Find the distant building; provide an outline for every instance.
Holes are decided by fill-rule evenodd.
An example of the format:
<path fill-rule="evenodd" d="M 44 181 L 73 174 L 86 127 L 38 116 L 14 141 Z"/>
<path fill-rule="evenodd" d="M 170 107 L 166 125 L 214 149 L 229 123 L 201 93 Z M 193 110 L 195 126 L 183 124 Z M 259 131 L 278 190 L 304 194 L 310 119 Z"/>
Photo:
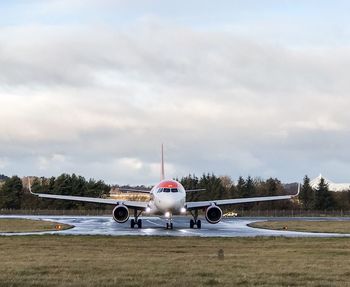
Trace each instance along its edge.
<path fill-rule="evenodd" d="M 321 180 L 322 177 L 327 185 L 328 184 L 329 191 L 338 192 L 350 191 L 350 183 L 335 183 L 327 179 L 320 174 L 319 176 L 314 179 L 310 181 L 310 185 L 313 189 L 317 189 Z"/>

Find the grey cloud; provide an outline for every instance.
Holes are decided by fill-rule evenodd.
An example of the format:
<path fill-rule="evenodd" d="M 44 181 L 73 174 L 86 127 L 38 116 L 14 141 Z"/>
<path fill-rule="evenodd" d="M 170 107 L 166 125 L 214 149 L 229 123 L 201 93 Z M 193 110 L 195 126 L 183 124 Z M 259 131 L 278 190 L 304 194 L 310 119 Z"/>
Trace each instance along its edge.
<path fill-rule="evenodd" d="M 59 85 L 90 84 L 96 74 L 103 72 L 113 72 L 117 75 L 126 75 L 130 80 L 141 81 L 151 81 L 152 83 L 192 87 L 204 85 L 208 88 L 218 89 L 247 88 L 264 92 L 272 90 L 282 92 L 286 90 L 298 92 L 299 87 L 328 91 L 340 85 L 348 87 L 345 75 L 346 69 L 344 62 L 350 62 L 346 51 L 322 51 L 317 54 L 313 51 L 297 51 L 274 47 L 270 45 L 263 46 L 228 33 L 209 32 L 205 34 L 188 29 L 167 28 L 152 25 L 123 31 L 91 28 L 34 27 L 28 28 L 8 28 L 1 31 L 0 60 L 2 70 L 0 79 L 9 84 L 20 83 L 55 84 Z"/>
<path fill-rule="evenodd" d="M 228 32 L 202 32 L 190 29 L 144 22 L 125 29 L 113 29 L 105 27 L 30 27 L 4 28 L 0 30 L 0 103 L 2 110 L 0 117 L 0 160 L 0 172 L 15 172 L 16 166 L 23 162 L 19 172 L 53 174 L 65 170 L 83 173 L 89 176 L 97 175 L 111 182 L 131 183 L 149 179 L 148 184 L 157 179 L 156 165 L 161 141 L 166 144 L 171 176 L 180 176 L 190 172 L 212 172 L 236 176 L 243 174 L 281 177 L 286 180 L 294 180 L 319 167 L 336 166 L 347 167 L 350 161 L 344 145 L 349 141 L 348 129 L 350 100 L 347 94 L 350 90 L 347 79 L 349 58 L 347 48 L 307 49 L 296 50 L 248 40 Z M 337 178 L 337 173 L 328 168 L 329 172 Z M 133 171 L 133 164 L 141 166 Z"/>

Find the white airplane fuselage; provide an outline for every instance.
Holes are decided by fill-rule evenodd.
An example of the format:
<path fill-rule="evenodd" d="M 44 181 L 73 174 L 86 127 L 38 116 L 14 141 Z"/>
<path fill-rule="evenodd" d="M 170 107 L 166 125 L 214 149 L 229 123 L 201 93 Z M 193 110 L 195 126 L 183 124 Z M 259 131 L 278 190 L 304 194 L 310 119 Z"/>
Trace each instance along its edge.
<path fill-rule="evenodd" d="M 186 211 L 184 207 L 186 200 L 186 192 L 183 186 L 178 182 L 174 180 L 163 180 L 153 187 L 150 193 L 150 201 L 149 206 L 150 208 L 149 213 L 155 213 L 159 212 L 163 213 L 178 214 L 185 213 Z"/>

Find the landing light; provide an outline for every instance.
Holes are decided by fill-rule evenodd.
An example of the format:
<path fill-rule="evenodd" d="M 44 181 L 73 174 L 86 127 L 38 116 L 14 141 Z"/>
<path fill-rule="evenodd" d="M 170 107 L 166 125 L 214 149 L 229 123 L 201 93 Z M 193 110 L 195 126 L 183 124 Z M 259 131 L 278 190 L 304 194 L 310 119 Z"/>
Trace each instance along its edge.
<path fill-rule="evenodd" d="M 182 212 L 180 213 L 186 213 L 186 208 L 182 207 L 180 211 Z"/>
<path fill-rule="evenodd" d="M 150 206 L 149 208 L 148 206 L 145 211 L 147 213 L 149 213 L 151 210 Z"/>
<path fill-rule="evenodd" d="M 169 218 L 170 216 L 170 212 L 166 212 L 165 215 L 165 217 Z"/>

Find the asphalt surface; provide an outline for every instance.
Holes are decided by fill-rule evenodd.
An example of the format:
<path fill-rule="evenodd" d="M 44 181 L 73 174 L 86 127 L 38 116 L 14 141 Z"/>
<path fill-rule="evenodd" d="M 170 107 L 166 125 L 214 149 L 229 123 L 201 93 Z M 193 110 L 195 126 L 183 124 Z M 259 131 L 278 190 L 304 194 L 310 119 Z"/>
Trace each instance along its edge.
<path fill-rule="evenodd" d="M 143 229 L 131 229 L 129 221 L 123 224 L 116 223 L 111 217 L 99 216 L 22 216 L 0 216 L 0 218 L 24 218 L 36 220 L 42 220 L 53 221 L 72 225 L 75 227 L 68 230 L 43 232 L 21 233 L 0 233 L 0 235 L 5 236 L 43 234 L 78 235 L 99 235 L 122 236 L 180 236 L 217 237 L 245 237 L 268 236 L 301 237 L 350 237 L 350 234 L 319 233 L 284 231 L 280 231 L 252 228 L 246 225 L 253 222 L 269 220 L 325 220 L 325 218 L 254 218 L 225 218 L 217 224 L 212 225 L 206 222 L 206 220 L 201 218 L 202 222 L 202 229 L 189 229 L 189 222 L 192 217 L 176 217 L 173 219 L 174 229 L 170 230 L 165 229 L 166 222 L 164 218 L 158 217 L 140 217 L 143 222 Z M 350 218 L 328 218 L 326 220 L 350 220 Z"/>

